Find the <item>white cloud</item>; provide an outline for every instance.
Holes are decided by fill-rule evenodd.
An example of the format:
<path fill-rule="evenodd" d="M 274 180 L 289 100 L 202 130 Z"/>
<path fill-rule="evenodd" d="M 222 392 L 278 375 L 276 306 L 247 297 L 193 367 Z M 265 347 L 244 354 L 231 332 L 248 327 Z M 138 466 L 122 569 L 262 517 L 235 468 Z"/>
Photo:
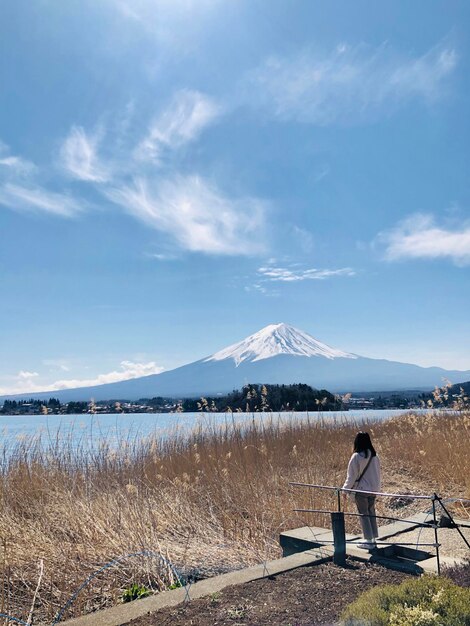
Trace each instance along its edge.
<path fill-rule="evenodd" d="M 159 161 L 162 153 L 165 149 L 176 149 L 198 137 L 205 127 L 212 123 L 220 113 L 220 108 L 214 100 L 197 91 L 183 90 L 176 94 L 170 106 L 151 124 L 147 136 L 140 142 L 135 151 L 135 156 L 138 160 Z"/>
<path fill-rule="evenodd" d="M 445 81 L 452 73 L 457 63 L 457 53 L 450 47 L 439 45 L 420 56 L 402 56 L 385 44 L 377 48 L 361 45 L 352 47 L 342 44 L 329 54 L 320 54 L 307 50 L 290 57 L 272 57 L 250 75 L 248 98 L 252 103 L 266 108 L 281 119 L 324 125 L 338 122 L 347 124 L 368 122 L 380 113 L 386 113 L 413 99 L 431 103 L 441 97 L 445 90 Z"/>
<path fill-rule="evenodd" d="M 257 273 L 258 279 L 252 284 L 244 287 L 246 292 L 257 292 L 267 296 L 280 296 L 281 292 L 277 289 L 273 289 L 274 283 L 295 283 L 308 280 L 325 280 L 340 276 L 353 277 L 357 273 L 351 268 L 328 269 L 308 268 L 302 268 L 300 264 L 296 263 L 292 263 L 287 267 L 282 267 L 276 264 L 276 259 L 270 259 L 266 265 L 258 268 Z"/>
<path fill-rule="evenodd" d="M 44 365 L 66 372 L 70 371 L 70 367 L 67 360 L 63 359 L 44 359 L 42 362 Z"/>
<path fill-rule="evenodd" d="M 324 165 L 318 168 L 314 172 L 312 176 L 312 179 L 315 184 L 317 184 L 320 182 L 330 174 L 330 168 L 328 165 Z"/>
<path fill-rule="evenodd" d="M 156 365 L 156 362 L 140 363 L 128 361 L 122 361 L 120 370 L 113 371 L 108 373 L 102 374 L 90 379 L 75 379 L 59 380 L 52 383 L 46 383 L 38 384 L 30 379 L 39 375 L 34 372 L 21 372 L 16 376 L 13 384 L 7 388 L 0 388 L 0 394 L 5 395 L 10 395 L 26 393 L 37 393 L 43 391 L 57 391 L 65 389 L 69 389 L 92 386 L 123 381 L 154 374 L 158 374 L 162 372 L 164 368 Z"/>
<path fill-rule="evenodd" d="M 10 148 L 7 144 L 0 140 L 0 173 L 15 176 L 23 176 L 31 173 L 37 168 L 32 162 L 15 155 L 11 154 Z"/>
<path fill-rule="evenodd" d="M 170 237 L 170 242 L 162 242 L 166 251 L 169 243 L 184 251 L 197 252 L 213 255 L 257 255 L 265 250 L 265 213 L 268 205 L 261 199 L 249 196 L 231 197 L 221 192 L 215 185 L 195 175 L 176 175 L 152 179 L 148 177 L 148 162 L 155 169 L 155 164 L 188 143 L 197 139 L 204 129 L 221 114 L 222 109 L 214 100 L 197 91 L 184 90 L 177 92 L 171 104 L 152 123 L 145 138 L 135 147 L 126 136 L 128 123 L 133 112 L 133 104 L 129 105 L 122 125 L 120 120 L 109 133 L 112 144 L 102 148 L 108 155 L 114 145 L 112 160 L 98 158 L 100 134 L 87 132 L 80 126 L 72 126 L 60 149 L 61 165 L 64 171 L 75 178 L 89 184 L 106 198 L 148 226 Z M 5 180 L 0 186 L 0 204 L 16 210 L 43 212 L 62 217 L 72 217 L 90 205 L 83 206 L 72 195 L 49 191 L 39 186 L 16 184 L 17 181 Z M 176 252 L 170 250 L 154 255 L 157 260 L 171 260 Z M 304 234 L 303 243 L 309 245 Z M 9 148 L 2 145 L 3 152 Z"/>
<path fill-rule="evenodd" d="M 164 368 L 160 366 L 157 366 L 155 362 L 141 363 L 137 363 L 129 361 L 121 361 L 121 369 L 107 373 L 98 375 L 97 377 L 90 379 L 61 380 L 54 383 L 51 389 L 56 390 L 98 385 L 117 382 L 137 378 L 154 374 L 158 374 L 162 372 Z"/>
<path fill-rule="evenodd" d="M 110 23 L 116 27 L 111 30 L 112 46 L 122 46 L 123 32 L 127 43 L 132 39 L 140 48 L 144 44 L 149 53 L 143 55 L 139 71 L 144 72 L 153 81 L 164 72 L 166 68 L 174 66 L 175 60 L 182 59 L 191 64 L 207 40 L 208 28 L 220 27 L 219 18 L 226 21 L 228 13 L 234 5 L 237 9 L 240 3 L 235 0 L 102 0 L 98 3 L 100 7 L 107 4 L 111 10 Z"/>
<path fill-rule="evenodd" d="M 212 14 L 212 10 L 218 6 L 226 5 L 230 0 L 190 0 L 106 0 L 118 10 L 121 16 L 135 23 L 145 32 L 153 36 L 155 43 L 179 50 L 186 50 L 194 34 L 200 30 L 199 26 L 204 24 L 205 20 Z M 181 34 L 184 28 L 184 36 Z"/>
<path fill-rule="evenodd" d="M 110 174 L 99 160 L 97 153 L 100 138 L 99 134 L 87 135 L 82 127 L 73 126 L 69 134 L 63 143 L 61 150 L 62 165 L 70 175 L 80 180 L 98 183 L 105 182 Z"/>
<path fill-rule="evenodd" d="M 402 64 L 398 64 L 390 76 L 388 90 L 397 92 L 400 97 L 419 96 L 430 101 L 440 98 L 443 86 L 443 82 L 447 77 L 455 69 L 457 62 L 457 55 L 454 49 L 448 48 L 438 47 L 431 50 L 423 56 L 412 59 Z"/>
<path fill-rule="evenodd" d="M 382 233 L 378 236 L 379 245 L 385 245 L 385 259 L 393 261 L 404 259 L 427 259 L 448 258 L 458 265 L 465 265 L 470 264 L 470 224 L 466 224 L 457 229 L 447 228 L 436 225 L 434 218 L 430 215 L 416 214 L 398 224 L 398 226 L 390 231 Z"/>
<path fill-rule="evenodd" d="M 21 370 L 17 375 L 18 379 L 23 380 L 28 380 L 35 377 L 39 376 L 40 375 L 36 372 L 25 371 Z"/>
<path fill-rule="evenodd" d="M 173 14 L 179 14 L 183 16 L 189 12 L 197 12 L 218 4 L 222 0 L 111 0 L 122 14 L 131 19 L 138 21 L 143 21 L 151 17 L 155 17 L 159 15 L 167 16 Z"/>
<path fill-rule="evenodd" d="M 245 255 L 258 254 L 264 250 L 265 211 L 267 205 L 261 200 L 250 196 L 233 198 L 224 194 L 214 185 L 197 176 L 181 175 L 152 180 L 146 176 L 148 162 L 154 165 L 187 143 L 196 140 L 204 129 L 221 114 L 221 107 L 212 99 L 197 91 L 184 90 L 176 93 L 172 102 L 151 124 L 147 134 L 136 147 L 128 148 L 129 140 L 124 141 L 134 104 L 129 105 L 123 124 L 119 120 L 112 134 L 114 150 L 111 163 L 98 158 L 99 134 L 91 134 L 76 125 L 72 127 L 61 148 L 62 166 L 69 174 L 96 187 L 97 191 L 131 215 L 152 228 L 170 236 L 181 250 L 216 255 Z M 16 209 L 35 209 L 66 216 L 74 214 L 80 208 L 73 198 L 36 189 L 4 185 L 0 190 L 0 202 Z M 154 255 L 157 260 L 169 260 L 175 257 L 174 250 Z M 112 150 L 108 145 L 106 155 Z M 139 172 L 139 176 L 131 177 Z"/>
<path fill-rule="evenodd" d="M 174 254 L 166 253 L 147 253 L 144 255 L 148 258 L 154 259 L 160 261 L 173 261 L 178 259 L 178 256 Z"/>
<path fill-rule="evenodd" d="M 171 235 L 181 248 L 190 251 L 211 254 L 240 255 L 249 255 L 258 253 L 263 250 L 264 203 L 258 199 L 249 197 L 238 199 L 232 199 L 224 195 L 216 188 L 200 177 L 192 176 L 184 177 L 178 176 L 171 179 L 160 181 L 157 187 L 142 178 L 136 179 L 133 185 L 112 189 L 107 192 L 107 196 L 114 202 L 122 206 L 128 213 L 157 230 Z"/>
<path fill-rule="evenodd" d="M 254 282 L 253 284 L 245 286 L 244 289 L 247 292 L 252 292 L 259 293 L 265 296 L 270 297 L 278 297 L 281 295 L 280 291 L 275 289 L 269 288 L 262 284 Z"/>
<path fill-rule="evenodd" d="M 270 281 L 281 282 L 295 282 L 307 280 L 323 280 L 337 276 L 346 276 L 351 277 L 357 274 L 352 268 L 328 269 L 319 269 L 315 268 L 305 269 L 292 269 L 279 267 L 267 266 L 261 267 L 257 270 L 259 275 Z"/>
<path fill-rule="evenodd" d="M 83 205 L 69 194 L 49 191 L 34 184 L 34 178 L 30 175 L 36 172 L 37 168 L 33 163 L 19 156 L 11 155 L 9 147 L 4 143 L 0 141 L 0 173 L 2 180 L 0 187 L 0 205 L 19 211 L 43 212 L 63 217 L 71 217 L 82 210 Z"/>
<path fill-rule="evenodd" d="M 71 196 L 67 194 L 51 192 L 38 187 L 34 188 L 8 183 L 0 187 L 0 204 L 6 206 L 15 210 L 43 212 L 67 218 L 72 217 L 82 211 L 83 205 Z"/>
<path fill-rule="evenodd" d="M 0 159 L 0 165 L 9 170 L 16 175 L 21 175 L 28 174 L 36 169 L 34 164 L 27 160 L 17 156 L 7 156 Z"/>
<path fill-rule="evenodd" d="M 135 117 L 136 111 L 136 101 L 132 97 L 128 102 L 124 109 L 119 113 L 114 116 L 113 128 L 116 135 L 116 141 L 118 149 L 122 148 L 129 132 Z"/>
<path fill-rule="evenodd" d="M 298 244 L 304 253 L 308 253 L 311 252 L 314 246 L 314 238 L 311 232 L 295 225 L 292 225 L 292 233 L 298 243 Z"/>

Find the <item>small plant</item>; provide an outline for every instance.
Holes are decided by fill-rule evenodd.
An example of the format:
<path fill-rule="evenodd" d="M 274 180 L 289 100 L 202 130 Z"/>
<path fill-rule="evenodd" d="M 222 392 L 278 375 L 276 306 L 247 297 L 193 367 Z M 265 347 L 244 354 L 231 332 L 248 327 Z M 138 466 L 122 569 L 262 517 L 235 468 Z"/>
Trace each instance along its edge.
<path fill-rule="evenodd" d="M 122 602 L 126 603 L 149 596 L 151 594 L 151 590 L 144 586 L 134 583 L 133 585 L 125 590 L 121 597 Z"/>
<path fill-rule="evenodd" d="M 176 581 L 168 586 L 168 590 L 172 590 L 183 587 L 183 585 L 181 581 L 177 580 Z"/>
<path fill-rule="evenodd" d="M 222 596 L 221 592 L 215 592 L 210 595 L 210 602 L 213 603 L 217 603 L 221 601 L 221 596 Z"/>
<path fill-rule="evenodd" d="M 364 593 L 342 613 L 342 626 L 470 626 L 470 589 L 465 589 L 456 585 L 448 579 L 429 576 L 425 576 L 419 579 L 410 579 L 399 585 L 388 585 L 374 588 Z"/>

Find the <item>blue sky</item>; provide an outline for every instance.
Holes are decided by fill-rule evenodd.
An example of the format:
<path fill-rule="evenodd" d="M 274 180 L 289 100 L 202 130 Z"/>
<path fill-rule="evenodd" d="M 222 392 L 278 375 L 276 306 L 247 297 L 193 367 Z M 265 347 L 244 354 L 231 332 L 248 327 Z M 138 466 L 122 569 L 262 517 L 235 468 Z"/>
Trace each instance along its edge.
<path fill-rule="evenodd" d="M 0 289 L 0 389 L 2 393 L 117 380 L 171 368 L 213 353 L 270 323 L 287 322 L 336 347 L 363 355 L 470 370 L 469 296 L 470 240 L 469 148 L 470 139 L 469 3 L 454 0 L 403 2 L 279 0 L 4 0 L 0 7 Z"/>

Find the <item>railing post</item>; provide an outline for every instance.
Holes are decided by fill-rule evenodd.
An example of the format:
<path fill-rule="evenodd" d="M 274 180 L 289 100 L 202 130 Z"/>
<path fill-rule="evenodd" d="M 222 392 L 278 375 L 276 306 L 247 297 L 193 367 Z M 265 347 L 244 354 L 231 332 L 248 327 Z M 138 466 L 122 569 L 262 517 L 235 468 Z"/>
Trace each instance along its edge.
<path fill-rule="evenodd" d="M 438 497 L 436 493 L 434 493 L 432 500 L 433 523 L 434 527 L 435 545 L 436 554 L 437 570 L 437 575 L 441 575 L 440 560 L 439 548 L 438 537 L 438 527 L 436 511 L 436 500 L 438 500 Z"/>
<path fill-rule="evenodd" d="M 332 512 L 331 515 L 334 547 L 333 561 L 336 565 L 345 566 L 346 562 L 346 544 L 345 529 L 344 512 Z"/>

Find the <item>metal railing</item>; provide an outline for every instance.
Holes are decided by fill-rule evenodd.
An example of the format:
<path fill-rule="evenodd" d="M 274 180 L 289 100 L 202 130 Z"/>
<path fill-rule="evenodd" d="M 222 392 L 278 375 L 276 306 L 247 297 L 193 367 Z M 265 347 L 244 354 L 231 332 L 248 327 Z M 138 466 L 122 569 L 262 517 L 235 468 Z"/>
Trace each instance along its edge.
<path fill-rule="evenodd" d="M 437 574 L 441 574 L 441 562 L 439 549 L 441 545 L 438 539 L 438 529 L 442 526 L 437 517 L 437 504 L 441 507 L 448 519 L 447 528 L 455 528 L 470 550 L 470 543 L 462 532 L 461 527 L 470 527 L 470 524 L 457 524 L 445 504 L 443 498 L 436 493 L 429 495 L 388 493 L 389 492 L 376 492 L 297 482 L 289 482 L 291 486 L 333 491 L 337 497 L 337 510 L 317 509 L 294 509 L 295 512 L 326 514 L 330 514 L 332 522 L 333 540 L 323 540 L 318 543 L 334 543 L 334 554 L 333 559 L 336 564 L 344 565 L 346 556 L 346 543 L 355 543 L 351 540 L 346 541 L 344 516 L 364 518 L 369 517 L 413 525 L 413 527 L 430 528 L 434 530 L 434 543 L 405 543 L 397 544 L 393 542 L 378 541 L 376 545 L 384 546 L 393 545 L 423 547 L 434 547 L 436 556 Z M 343 511 L 341 504 L 341 493 L 347 493 L 389 498 L 398 498 L 412 500 L 430 500 L 431 508 L 428 514 L 432 514 L 432 522 L 423 522 L 382 515 L 370 515 Z M 448 498 L 453 502 L 470 502 L 470 500 L 462 498 Z"/>

